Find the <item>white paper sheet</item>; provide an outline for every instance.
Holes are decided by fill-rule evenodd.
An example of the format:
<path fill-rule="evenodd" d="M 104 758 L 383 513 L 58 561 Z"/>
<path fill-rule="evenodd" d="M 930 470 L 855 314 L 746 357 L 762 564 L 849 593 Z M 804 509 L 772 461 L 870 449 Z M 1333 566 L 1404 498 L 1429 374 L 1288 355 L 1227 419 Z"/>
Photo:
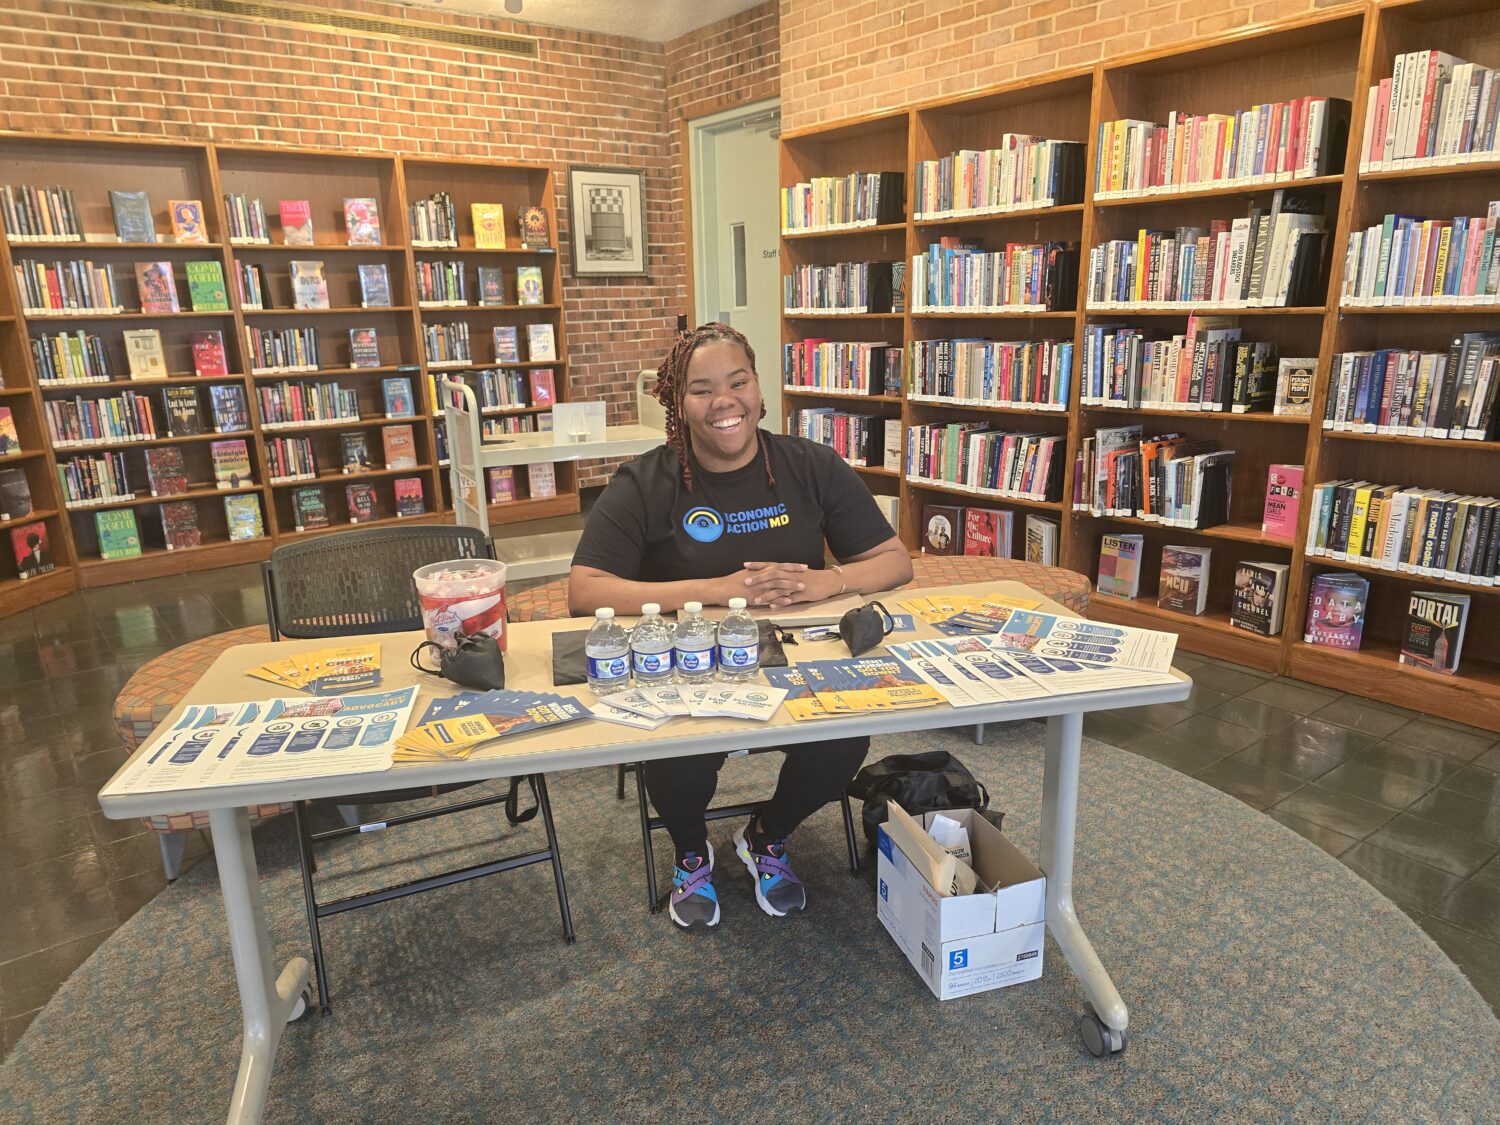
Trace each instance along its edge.
<path fill-rule="evenodd" d="M 1133 628 L 1024 610 L 1011 610 L 998 633 L 986 635 L 984 639 L 996 649 L 1028 652 L 1039 656 L 1084 662 L 1093 665 L 1166 673 L 1170 670 L 1177 640 L 1174 634 Z"/>
<path fill-rule="evenodd" d="M 335 697 L 295 697 L 235 705 L 207 705 L 189 709 L 171 730 L 154 737 L 130 771 L 105 791 L 114 794 L 205 788 L 270 780 L 380 772 L 391 768 L 395 740 L 410 722 L 417 689 L 410 687 L 401 690 Z"/>

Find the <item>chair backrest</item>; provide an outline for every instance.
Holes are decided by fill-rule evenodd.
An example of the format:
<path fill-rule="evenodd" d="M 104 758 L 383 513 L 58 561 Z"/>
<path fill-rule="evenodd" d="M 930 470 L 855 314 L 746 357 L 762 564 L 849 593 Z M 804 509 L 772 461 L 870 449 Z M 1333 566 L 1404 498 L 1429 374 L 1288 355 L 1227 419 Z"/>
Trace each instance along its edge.
<path fill-rule="evenodd" d="M 273 639 L 331 637 L 414 630 L 422 627 L 420 608 L 412 572 L 425 565 L 450 559 L 495 558 L 492 540 L 475 528 L 425 524 L 343 531 L 276 548 L 262 567 L 269 625 Z"/>

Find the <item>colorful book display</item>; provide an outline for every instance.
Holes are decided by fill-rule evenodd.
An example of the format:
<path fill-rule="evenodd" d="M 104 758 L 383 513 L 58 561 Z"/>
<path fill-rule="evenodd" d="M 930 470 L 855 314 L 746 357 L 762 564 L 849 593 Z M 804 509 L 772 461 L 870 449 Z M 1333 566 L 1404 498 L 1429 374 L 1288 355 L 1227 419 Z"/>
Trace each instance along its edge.
<path fill-rule="evenodd" d="M 28 579 L 53 570 L 55 566 L 51 553 L 46 525 L 41 521 L 10 529 L 10 541 L 19 579 Z"/>
<path fill-rule="evenodd" d="M 948 556 L 961 553 L 962 547 L 961 533 L 963 513 L 962 508 L 948 505 L 926 504 L 923 508 L 922 537 L 922 549 L 924 553 Z"/>

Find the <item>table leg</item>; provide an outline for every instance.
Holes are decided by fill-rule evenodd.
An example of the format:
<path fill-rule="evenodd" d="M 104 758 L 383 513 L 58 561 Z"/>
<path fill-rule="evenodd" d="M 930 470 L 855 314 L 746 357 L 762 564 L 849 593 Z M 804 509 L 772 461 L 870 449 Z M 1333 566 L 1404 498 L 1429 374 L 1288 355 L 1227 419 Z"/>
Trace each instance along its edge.
<path fill-rule="evenodd" d="M 241 1061 L 227 1119 L 231 1122 L 259 1122 L 262 1117 L 277 1047 L 286 1022 L 305 1011 L 309 964 L 305 957 L 293 958 L 273 981 L 270 942 L 256 866 L 247 809 L 211 809 L 209 818 L 242 1010 L 243 1027 Z"/>
<path fill-rule="evenodd" d="M 1127 1029 L 1129 1012 L 1077 919 L 1072 899 L 1072 875 L 1083 715 L 1074 713 L 1053 716 L 1048 718 L 1041 834 L 1041 869 L 1047 875 L 1046 918 L 1048 928 L 1078 978 L 1097 1016 L 1108 1027 L 1122 1033 Z"/>

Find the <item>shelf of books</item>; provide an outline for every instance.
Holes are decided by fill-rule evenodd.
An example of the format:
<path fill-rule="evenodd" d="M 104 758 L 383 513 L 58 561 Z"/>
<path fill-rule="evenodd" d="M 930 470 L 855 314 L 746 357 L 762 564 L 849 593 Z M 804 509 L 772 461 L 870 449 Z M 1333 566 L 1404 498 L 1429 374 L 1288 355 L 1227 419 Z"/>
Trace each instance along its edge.
<path fill-rule="evenodd" d="M 1070 567 L 1097 581 L 1094 616 L 1178 633 L 1182 646 L 1500 730 L 1500 332 L 1500 191 L 1500 27 L 1487 0 L 1396 0 L 1359 4 L 888 113 L 788 134 L 781 149 L 787 427 L 840 449 L 878 494 L 891 492 L 886 468 L 900 466 L 899 531 L 913 551 L 1015 555 Z M 904 269 L 878 272 L 905 229 Z"/>
<path fill-rule="evenodd" d="M 783 135 L 779 171 L 779 212 L 783 269 L 781 375 L 784 429 L 832 446 L 858 471 L 894 523 L 902 494 L 903 437 L 902 366 L 906 332 L 904 272 L 909 238 L 909 121 L 904 111 L 841 126 Z"/>
<path fill-rule="evenodd" d="M 0 616 L 70 593 L 76 583 L 68 538 L 63 528 L 67 515 L 60 510 L 56 480 L 47 457 L 42 420 L 42 405 L 26 363 L 28 348 L 25 329 L 17 318 L 13 289 L 0 286 L 0 535 L 4 535 L 0 568 Z M 11 273 L 9 255 L 0 247 L 0 262 L 8 277 Z"/>
<path fill-rule="evenodd" d="M 567 358 L 563 318 L 561 261 L 553 240 L 555 184 L 550 167 L 543 165 L 497 165 L 486 162 L 408 157 L 403 160 L 403 183 L 411 224 L 412 282 L 422 337 L 421 355 L 438 459 L 446 462 L 446 435 L 435 387 L 438 372 L 470 384 L 483 411 L 482 438 L 503 440 L 504 434 L 535 432 L 550 424 L 550 406 L 568 399 Z M 560 463 L 492 470 L 486 484 L 491 522 L 511 522 L 579 511 L 576 465 Z M 438 483 L 445 507 L 452 505 L 449 473 L 439 470 Z"/>
<path fill-rule="evenodd" d="M 547 168 L 329 151 L 12 134 L 0 136 L 7 181 L 0 189 L 7 240 L 0 310 L 0 440 L 20 452 L 0 453 L 0 514 L 30 530 L 16 551 L 17 568 L 0 574 L 0 613 L 66 590 L 264 558 L 277 542 L 331 529 L 446 514 L 444 446 L 429 372 L 457 366 L 493 395 L 492 433 L 534 428 L 566 390 L 560 272 L 549 239 L 553 185 Z M 578 510 L 575 469 L 566 465 L 550 475 L 538 467 L 501 519 Z"/>

